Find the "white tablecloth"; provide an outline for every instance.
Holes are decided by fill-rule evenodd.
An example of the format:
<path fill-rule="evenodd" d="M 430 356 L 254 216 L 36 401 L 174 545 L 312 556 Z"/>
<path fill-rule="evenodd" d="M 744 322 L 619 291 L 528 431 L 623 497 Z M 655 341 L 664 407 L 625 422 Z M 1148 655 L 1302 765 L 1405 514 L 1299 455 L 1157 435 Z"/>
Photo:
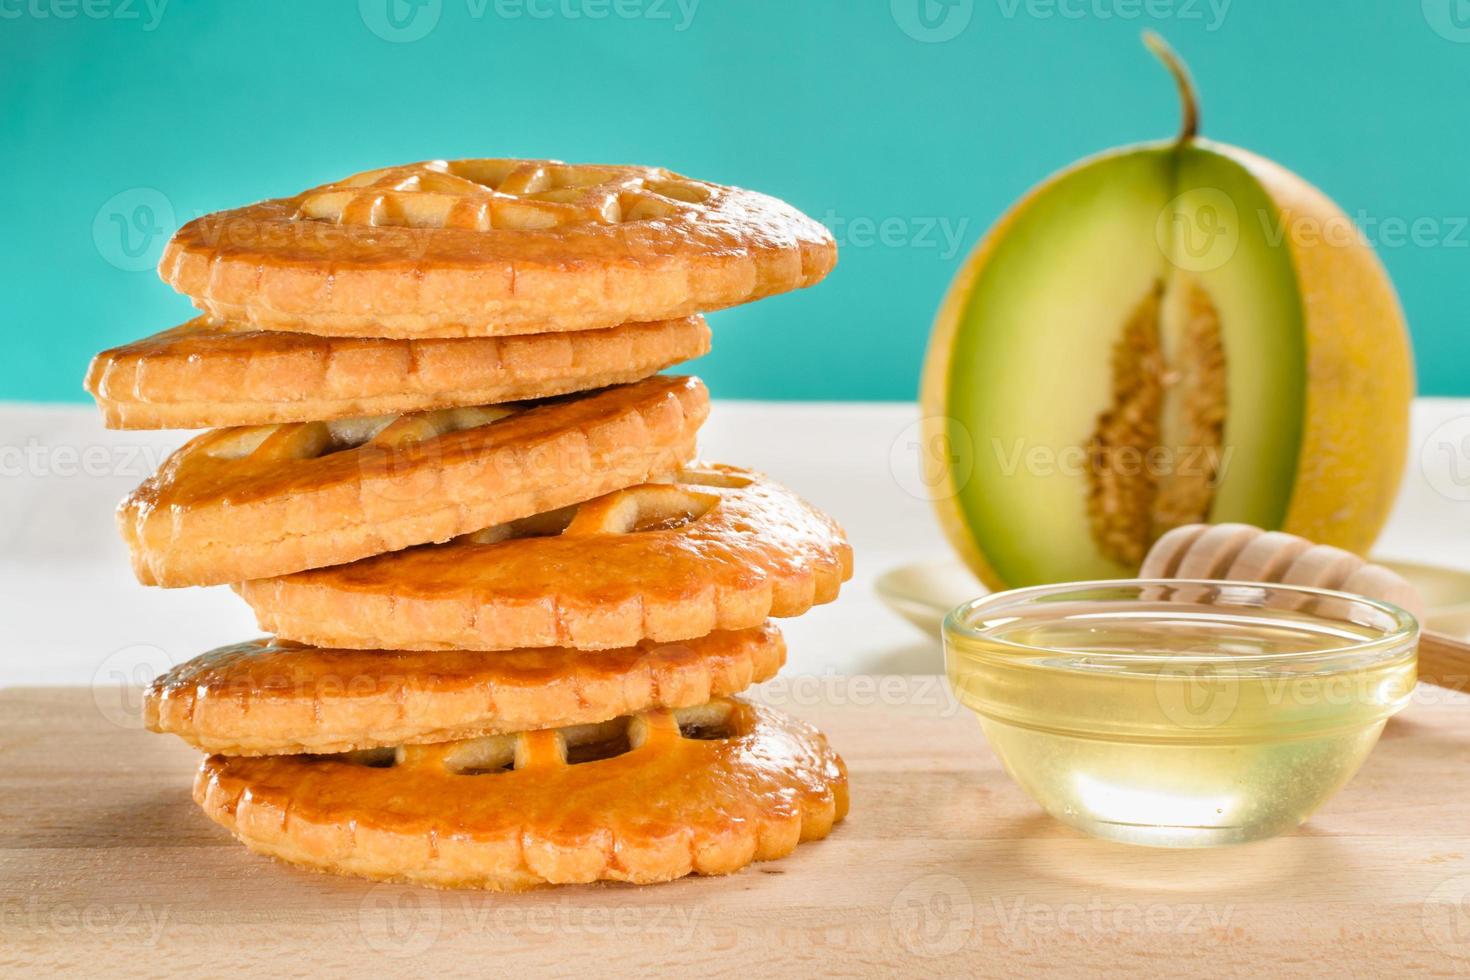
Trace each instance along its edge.
<path fill-rule="evenodd" d="M 163 590 L 136 585 L 113 523 L 113 507 L 186 433 L 106 432 L 90 407 L 0 405 L 0 610 L 8 637 L 0 654 L 0 685 L 144 682 L 160 669 L 212 647 L 259 634 L 248 608 L 226 588 Z M 913 492 L 912 404 L 761 403 L 717 401 L 702 438 L 704 456 L 763 469 L 836 516 L 846 526 L 857 554 L 857 573 L 837 602 L 782 624 L 789 641 L 791 672 L 935 672 L 942 666 L 937 645 L 889 612 L 874 596 L 873 581 L 882 571 L 901 563 L 941 557 L 948 553 L 926 502 Z M 1470 411 L 1470 400 L 1422 399 L 1416 405 L 1408 476 L 1394 517 L 1380 544 L 1380 555 L 1470 568 Z"/>

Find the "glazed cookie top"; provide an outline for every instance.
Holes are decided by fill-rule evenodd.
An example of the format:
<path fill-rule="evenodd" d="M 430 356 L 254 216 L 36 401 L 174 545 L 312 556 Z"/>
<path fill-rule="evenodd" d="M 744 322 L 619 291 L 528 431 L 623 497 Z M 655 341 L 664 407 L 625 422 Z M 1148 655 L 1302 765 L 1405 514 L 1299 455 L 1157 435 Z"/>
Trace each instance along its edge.
<path fill-rule="evenodd" d="M 186 224 L 171 240 L 159 265 L 162 278 L 217 318 L 253 327 L 332 335 L 399 337 L 484 336 L 586 329 L 691 315 L 811 285 L 827 274 L 836 262 L 836 243 L 824 227 L 783 202 L 756 192 L 695 180 L 656 167 L 572 165 L 550 160 L 470 159 L 429 161 L 369 171 L 295 195 L 205 216 Z"/>
<path fill-rule="evenodd" d="M 443 541 L 490 525 L 573 504 L 670 472 L 692 457 L 695 435 L 708 410 L 708 394 L 698 379 L 660 375 L 634 383 L 547 401 L 437 410 L 425 413 L 210 430 L 185 444 L 119 505 L 118 521 L 141 581 L 169 586 L 222 584 L 345 562 L 432 541 Z"/>

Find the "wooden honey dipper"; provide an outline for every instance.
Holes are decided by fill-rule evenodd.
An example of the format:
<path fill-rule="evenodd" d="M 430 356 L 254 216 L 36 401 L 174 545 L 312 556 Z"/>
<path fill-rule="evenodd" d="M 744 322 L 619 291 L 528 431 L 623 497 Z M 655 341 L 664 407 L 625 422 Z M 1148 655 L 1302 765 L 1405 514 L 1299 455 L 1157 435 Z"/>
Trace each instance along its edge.
<path fill-rule="evenodd" d="M 1205 579 L 1273 583 L 1337 590 L 1389 602 L 1422 619 L 1423 602 L 1416 588 L 1400 574 L 1337 547 L 1315 544 L 1298 536 L 1237 523 L 1183 525 L 1160 536 L 1146 556 L 1139 573 L 1140 578 Z M 1421 681 L 1450 689 L 1470 690 L 1470 644 L 1434 631 L 1422 630 L 1418 652 L 1418 676 Z"/>

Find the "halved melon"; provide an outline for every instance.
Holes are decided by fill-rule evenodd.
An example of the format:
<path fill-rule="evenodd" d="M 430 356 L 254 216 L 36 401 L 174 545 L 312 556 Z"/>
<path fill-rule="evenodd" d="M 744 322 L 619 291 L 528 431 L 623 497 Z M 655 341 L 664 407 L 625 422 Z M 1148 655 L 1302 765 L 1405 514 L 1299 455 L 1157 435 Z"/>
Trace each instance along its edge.
<path fill-rule="evenodd" d="M 1353 226 L 1330 200 L 1295 175 L 1244 150 L 1196 138 L 1192 89 L 1175 61 L 1186 103 L 1185 132 L 1175 141 L 1122 148 L 1079 163 L 1035 188 L 996 225 L 962 268 L 940 310 L 929 348 L 922 391 L 926 439 L 943 471 L 935 497 L 948 534 L 971 566 L 992 587 L 1129 575 L 1159 534 L 1182 523 L 1239 521 L 1292 532 L 1362 553 L 1370 546 L 1388 515 L 1403 469 L 1413 377 L 1409 340 L 1396 296 L 1380 263 L 1360 236 L 1322 233 Z"/>

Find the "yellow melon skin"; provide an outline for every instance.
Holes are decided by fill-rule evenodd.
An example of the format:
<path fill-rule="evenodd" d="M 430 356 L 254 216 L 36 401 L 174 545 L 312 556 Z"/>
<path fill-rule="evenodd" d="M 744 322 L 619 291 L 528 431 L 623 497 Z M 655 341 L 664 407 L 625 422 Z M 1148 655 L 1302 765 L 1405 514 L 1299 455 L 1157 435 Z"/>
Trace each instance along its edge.
<path fill-rule="evenodd" d="M 1400 485 L 1408 449 L 1410 407 L 1416 389 L 1411 347 L 1403 312 L 1387 272 L 1371 247 L 1354 236 L 1329 236 L 1326 242 L 1288 234 L 1286 241 L 1297 273 L 1305 314 L 1308 362 L 1306 421 L 1294 490 L 1284 529 L 1309 539 L 1363 554 L 1370 549 L 1389 516 Z M 1321 191 L 1281 166 L 1245 150 L 1209 142 L 1210 147 L 1245 167 L 1273 200 L 1286 227 L 1351 227 L 1350 219 Z M 1324 495 L 1313 490 L 1331 482 L 1356 487 L 1352 498 L 1329 507 Z"/>
<path fill-rule="evenodd" d="M 1306 347 L 1304 418 L 1294 480 L 1282 530 L 1362 554 L 1372 546 L 1388 517 L 1401 481 L 1407 452 L 1410 407 L 1415 387 L 1411 348 L 1402 309 L 1383 265 L 1361 236 L 1341 233 L 1353 227 L 1349 218 L 1327 196 L 1295 174 L 1251 152 L 1198 138 L 1190 148 L 1217 155 L 1247 171 L 1277 212 L 1263 217 L 1286 231 L 1283 243 L 1295 271 Z M 925 447 L 936 447 L 947 434 L 952 356 L 970 296 L 999 246 L 1018 219 L 1069 173 L 1133 153 L 1166 151 L 1173 143 L 1157 143 L 1123 148 L 1083 160 L 1031 190 L 989 232 L 956 275 L 938 311 L 926 358 L 920 394 Z M 951 543 L 982 582 L 992 589 L 1012 587 L 995 569 L 965 519 L 952 469 L 945 467 L 934 493 L 937 515 Z M 1300 229 L 1318 229 L 1318 234 L 1299 234 Z"/>

